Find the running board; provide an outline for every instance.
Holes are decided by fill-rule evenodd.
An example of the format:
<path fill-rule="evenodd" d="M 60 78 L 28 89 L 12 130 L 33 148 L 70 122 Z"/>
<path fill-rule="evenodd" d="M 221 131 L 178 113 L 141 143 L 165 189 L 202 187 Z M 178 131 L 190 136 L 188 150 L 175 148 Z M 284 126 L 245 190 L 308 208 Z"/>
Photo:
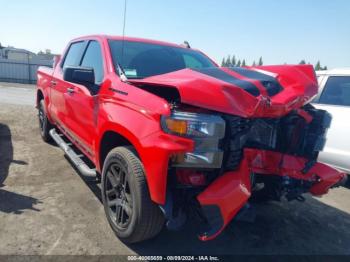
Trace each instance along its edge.
<path fill-rule="evenodd" d="M 55 129 L 51 129 L 49 132 L 50 135 L 57 144 L 64 152 L 83 176 L 88 177 L 96 177 L 96 173 L 95 169 L 92 169 L 87 166 L 85 162 L 81 159 L 79 155 L 77 155 L 69 145 L 71 143 L 66 143 L 61 137 L 62 135 L 57 133 Z"/>

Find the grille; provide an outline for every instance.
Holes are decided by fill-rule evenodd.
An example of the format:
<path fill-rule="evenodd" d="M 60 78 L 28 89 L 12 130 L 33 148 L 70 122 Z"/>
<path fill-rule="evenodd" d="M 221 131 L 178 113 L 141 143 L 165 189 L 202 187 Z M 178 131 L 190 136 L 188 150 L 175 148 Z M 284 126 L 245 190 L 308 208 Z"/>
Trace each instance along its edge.
<path fill-rule="evenodd" d="M 292 112 L 286 116 L 278 119 L 266 118 L 252 119 L 248 119 L 235 116 L 225 115 L 224 118 L 226 121 L 226 134 L 223 147 L 225 151 L 224 158 L 224 170 L 235 170 L 239 165 L 243 155 L 243 149 L 246 147 L 275 151 L 298 156 L 304 157 L 310 160 L 316 160 L 319 152 L 323 149 L 326 140 L 325 137 L 327 128 L 330 126 L 331 118 L 330 114 L 323 110 L 318 110 L 309 105 L 304 108 L 313 118 L 312 123 L 307 123 L 304 118 L 299 115 L 295 112 Z"/>

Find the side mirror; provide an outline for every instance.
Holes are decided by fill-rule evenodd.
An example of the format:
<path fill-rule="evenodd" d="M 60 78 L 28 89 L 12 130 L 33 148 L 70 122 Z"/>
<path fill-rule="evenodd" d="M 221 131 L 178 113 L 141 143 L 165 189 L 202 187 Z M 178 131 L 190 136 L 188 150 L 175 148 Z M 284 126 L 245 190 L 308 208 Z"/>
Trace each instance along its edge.
<path fill-rule="evenodd" d="M 55 68 L 61 59 L 61 55 L 55 55 L 53 58 L 53 68 Z"/>
<path fill-rule="evenodd" d="M 64 70 L 63 75 L 63 79 L 66 81 L 83 85 L 90 89 L 95 85 L 95 79 L 94 72 L 93 68 L 81 67 L 65 67 Z"/>

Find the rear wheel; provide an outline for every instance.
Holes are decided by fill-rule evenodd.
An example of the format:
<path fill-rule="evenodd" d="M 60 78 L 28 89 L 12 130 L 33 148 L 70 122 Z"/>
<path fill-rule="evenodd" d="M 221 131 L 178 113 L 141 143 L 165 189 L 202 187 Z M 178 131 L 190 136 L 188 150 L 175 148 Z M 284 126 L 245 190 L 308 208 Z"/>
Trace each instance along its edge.
<path fill-rule="evenodd" d="M 40 134 L 42 138 L 45 142 L 49 142 L 51 141 L 51 137 L 49 133 L 49 132 L 53 127 L 49 121 L 45 110 L 45 104 L 43 98 L 39 103 L 38 114 L 39 126 Z"/>
<path fill-rule="evenodd" d="M 161 231 L 164 223 L 164 217 L 159 207 L 151 201 L 148 190 L 143 167 L 141 162 L 131 147 L 117 147 L 108 154 L 105 161 L 102 174 L 102 197 L 105 211 L 108 221 L 116 235 L 123 241 L 127 243 L 136 243 L 153 237 Z"/>
<path fill-rule="evenodd" d="M 350 190 L 350 174 L 347 174 L 347 181 L 346 179 L 345 187 L 349 188 Z"/>

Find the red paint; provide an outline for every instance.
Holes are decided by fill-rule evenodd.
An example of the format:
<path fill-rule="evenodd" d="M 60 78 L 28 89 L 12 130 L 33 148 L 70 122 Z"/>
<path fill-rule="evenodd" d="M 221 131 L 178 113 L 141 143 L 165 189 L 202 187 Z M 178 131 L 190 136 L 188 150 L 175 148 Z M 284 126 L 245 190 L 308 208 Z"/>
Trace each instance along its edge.
<path fill-rule="evenodd" d="M 268 175 L 289 176 L 287 177 L 313 182 L 313 186 L 310 189 L 310 193 L 314 195 L 319 196 L 327 193 L 330 187 L 340 182 L 346 175 L 322 163 L 317 163 L 306 173 L 301 173 L 304 167 L 307 159 L 265 150 L 250 149 L 248 148 L 244 150 L 244 157 L 238 170 L 234 172 L 228 172 L 218 178 L 197 197 L 198 201 L 203 205 L 215 205 L 219 206 L 224 223 L 221 229 L 214 235 L 208 238 L 204 237 L 200 238 L 202 241 L 211 240 L 221 233 L 231 220 L 244 205 L 251 195 L 250 182 L 249 178 L 251 173 L 265 174 Z"/>
<path fill-rule="evenodd" d="M 178 89 L 181 97 L 181 101 L 185 103 L 217 111 L 244 117 L 280 117 L 287 114 L 292 110 L 297 109 L 305 104 L 317 94 L 318 87 L 316 79 L 311 70 L 313 66 L 307 65 L 286 65 L 282 66 L 274 66 L 256 67 L 256 68 L 276 74 L 279 81 L 283 87 L 283 91 L 272 97 L 262 95 L 255 97 L 238 87 L 227 83 L 216 78 L 211 77 L 189 69 L 185 69 L 140 80 L 131 80 L 136 84 L 154 84 L 166 87 L 173 87 Z M 236 76 L 231 70 L 223 69 L 227 73 Z M 256 87 L 260 90 L 263 89 L 260 85 Z M 239 79 L 247 79 L 242 76 Z M 257 81 L 249 81 L 254 83 Z"/>
<path fill-rule="evenodd" d="M 228 172 L 218 178 L 211 184 L 206 188 L 204 192 L 200 193 L 197 198 L 201 205 L 215 205 L 219 206 L 222 218 L 223 218 L 223 225 L 220 230 L 213 235 L 209 237 L 205 236 L 200 236 L 201 241 L 205 241 L 213 239 L 223 231 L 226 226 L 238 212 L 242 208 L 249 198 L 251 194 L 250 175 L 249 165 L 247 159 L 243 159 L 238 170 L 234 171 Z"/>

